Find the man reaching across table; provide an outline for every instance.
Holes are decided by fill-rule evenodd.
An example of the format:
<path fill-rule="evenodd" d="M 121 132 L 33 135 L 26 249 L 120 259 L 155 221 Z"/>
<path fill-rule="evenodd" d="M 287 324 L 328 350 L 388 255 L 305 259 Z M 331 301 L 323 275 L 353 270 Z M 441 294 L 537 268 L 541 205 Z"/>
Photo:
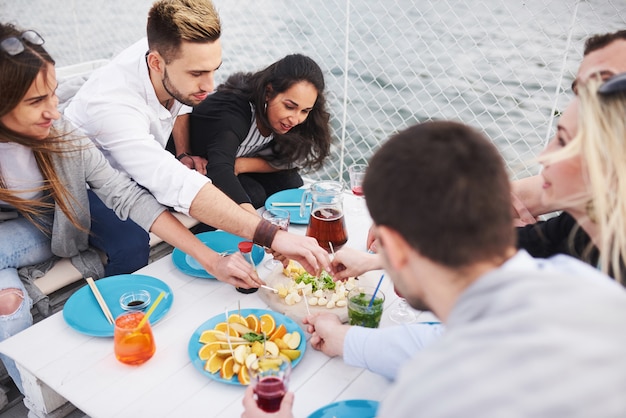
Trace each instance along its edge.
<path fill-rule="evenodd" d="M 187 214 L 204 223 L 248 239 L 298 261 L 311 273 L 328 267 L 328 255 L 313 238 L 298 236 L 282 231 L 256 214 L 243 209 L 219 190 L 204 176 L 181 163 L 165 149 L 176 118 L 186 105 L 193 106 L 199 104 L 214 89 L 214 74 L 221 64 L 221 27 L 219 17 L 210 0 L 159 0 L 153 4 L 148 16 L 147 37 L 125 50 L 110 63 L 93 74 L 81 88 L 66 109 L 65 115 L 97 144 L 114 166 L 129 174 L 135 181 L 150 191 L 160 203 Z M 261 283 L 255 272 L 246 272 L 232 268 L 227 274 L 215 275 L 219 280 L 233 282 L 242 287 L 258 287 Z M 115 219 L 108 219 L 103 228 L 108 234 L 107 240 L 114 245 L 127 240 L 128 228 L 116 228 Z M 217 264 L 228 263 L 228 257 L 223 257 Z M 182 154 L 178 160 L 188 158 Z M 216 272 L 224 271 L 216 266 Z"/>

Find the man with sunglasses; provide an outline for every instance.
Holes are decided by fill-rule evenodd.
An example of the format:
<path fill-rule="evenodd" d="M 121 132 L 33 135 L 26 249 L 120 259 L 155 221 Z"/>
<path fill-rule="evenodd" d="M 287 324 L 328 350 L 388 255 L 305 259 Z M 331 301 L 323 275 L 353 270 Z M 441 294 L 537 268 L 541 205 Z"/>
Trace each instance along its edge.
<path fill-rule="evenodd" d="M 572 84 L 572 90 L 576 95 L 578 83 L 586 81 L 595 74 L 599 74 L 604 81 L 612 76 L 626 71 L 626 29 L 610 33 L 594 35 L 587 39 L 584 46 L 583 59 L 578 70 L 576 78 Z M 531 224 L 536 222 L 536 217 L 560 209 L 542 204 L 540 197 L 540 193 L 543 181 L 540 174 L 513 182 L 513 206 L 517 213 L 519 225 Z"/>
<path fill-rule="evenodd" d="M 241 236 L 298 261 L 311 273 L 328 266 L 329 256 L 312 238 L 299 236 L 283 231 L 258 216 L 243 209 L 214 186 L 205 176 L 183 164 L 186 155 L 173 156 L 165 149 L 177 116 L 198 104 L 214 89 L 214 74 L 222 63 L 220 42 L 221 28 L 219 16 L 210 0 L 159 0 L 153 4 L 148 16 L 147 37 L 125 50 L 110 63 L 93 74 L 81 88 L 66 109 L 65 115 L 97 144 L 115 167 L 125 172 L 154 195 L 160 203 L 187 214 L 203 223 Z M 113 226 L 107 225 L 108 240 L 114 245 L 125 242 L 127 230 L 121 229 L 115 234 Z M 260 278 L 241 275 L 242 287 L 259 287 Z M 228 263 L 228 256 L 218 264 Z"/>

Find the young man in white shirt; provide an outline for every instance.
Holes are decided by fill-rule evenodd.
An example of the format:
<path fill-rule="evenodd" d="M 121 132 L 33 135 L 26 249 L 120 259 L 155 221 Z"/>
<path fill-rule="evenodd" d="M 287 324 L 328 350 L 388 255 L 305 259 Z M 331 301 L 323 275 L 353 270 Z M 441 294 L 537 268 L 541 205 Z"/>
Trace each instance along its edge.
<path fill-rule="evenodd" d="M 165 148 L 178 114 L 185 111 L 185 107 L 199 104 L 214 88 L 214 74 L 221 64 L 220 23 L 219 16 L 210 0 L 161 0 L 154 3 L 148 15 L 147 38 L 135 43 L 104 67 L 95 72 L 81 88 L 66 109 L 65 115 L 100 147 L 114 167 L 125 172 L 154 195 L 159 202 L 213 227 L 231 232 L 300 262 L 308 271 L 315 272 L 328 267 L 328 255 L 313 238 L 298 236 L 282 231 L 257 215 L 240 207 L 218 189 L 202 174 L 189 168 L 179 161 L 190 157 L 183 155 L 174 158 Z M 215 276 L 220 280 L 238 280 L 242 287 L 258 287 L 258 279 L 230 270 L 225 277 Z"/>

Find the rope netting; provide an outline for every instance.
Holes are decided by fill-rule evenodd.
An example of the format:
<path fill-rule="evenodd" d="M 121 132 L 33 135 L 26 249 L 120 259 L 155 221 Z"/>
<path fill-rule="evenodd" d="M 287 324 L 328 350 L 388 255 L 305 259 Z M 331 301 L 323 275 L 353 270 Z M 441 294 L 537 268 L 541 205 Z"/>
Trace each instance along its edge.
<path fill-rule="evenodd" d="M 389 135 L 414 123 L 434 119 L 459 119 L 484 131 L 500 149 L 514 179 L 536 173 L 538 168 L 533 160 L 553 133 L 556 116 L 571 98 L 569 88 L 581 59 L 584 40 L 590 35 L 626 28 L 626 3 L 622 0 L 545 0 L 469 2 L 465 0 L 375 0 L 311 0 L 303 3 L 286 0 L 214 0 L 222 20 L 223 65 L 218 73 L 218 83 L 234 71 L 255 71 L 290 53 L 299 52 L 309 55 L 318 62 L 325 72 L 334 140 L 333 155 L 321 171 L 306 174 L 313 178 L 346 178 L 347 165 L 365 162 Z M 32 0 L 26 1 L 0 0 L 0 18 L 40 32 L 46 40 L 46 46 L 61 67 L 98 59 L 108 59 L 144 35 L 146 15 L 153 0 Z"/>

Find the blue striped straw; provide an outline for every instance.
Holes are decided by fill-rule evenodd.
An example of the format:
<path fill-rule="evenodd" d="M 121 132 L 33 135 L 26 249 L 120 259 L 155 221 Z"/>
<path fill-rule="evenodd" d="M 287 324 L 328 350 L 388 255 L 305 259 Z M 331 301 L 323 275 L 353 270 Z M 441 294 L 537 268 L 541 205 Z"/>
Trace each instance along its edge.
<path fill-rule="evenodd" d="M 381 276 L 375 289 L 371 299 L 368 305 L 368 308 L 371 308 L 377 293 L 381 284 L 385 274 L 383 273 Z"/>

